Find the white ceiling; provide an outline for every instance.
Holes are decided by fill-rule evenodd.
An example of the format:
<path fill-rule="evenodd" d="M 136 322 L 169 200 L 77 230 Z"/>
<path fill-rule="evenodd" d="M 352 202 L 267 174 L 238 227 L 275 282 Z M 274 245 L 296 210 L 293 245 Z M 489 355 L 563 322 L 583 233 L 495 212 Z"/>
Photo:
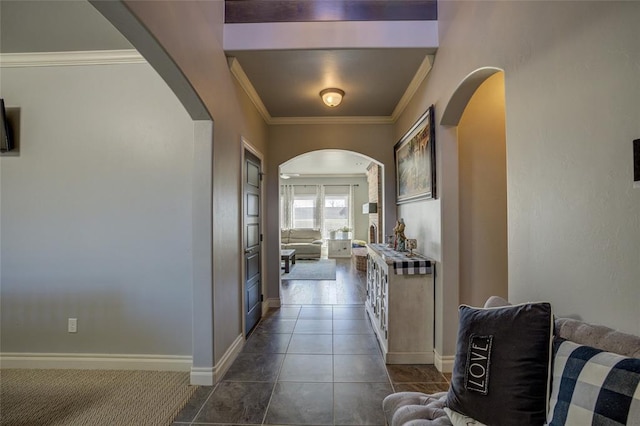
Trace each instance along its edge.
<path fill-rule="evenodd" d="M 293 159 L 281 166 L 281 174 L 289 175 L 308 176 L 337 175 L 344 175 L 365 174 L 367 168 L 372 160 L 362 155 L 348 151 L 336 150 L 321 150 L 304 154 Z"/>
<path fill-rule="evenodd" d="M 229 51 L 226 55 L 235 57 L 246 77 L 243 87 L 248 86 L 255 91 L 249 94 L 254 103 L 263 105 L 261 112 L 267 121 L 272 117 L 277 119 L 316 118 L 330 119 L 381 118 L 392 123 L 400 103 L 406 102 L 407 94 L 425 77 L 424 65 L 426 56 L 433 54 L 434 49 L 411 48 L 324 49 L 296 50 L 253 50 Z M 0 4 L 0 53 L 107 50 L 132 49 L 131 45 L 87 0 L 46 0 L 42 1 L 2 0 Z M 284 172 L 306 174 L 363 174 L 370 161 L 356 154 L 339 151 L 321 151 L 303 156 L 283 166 Z M 318 92 L 327 87 L 339 87 L 346 92 L 342 105 L 331 109 L 323 105 Z"/>

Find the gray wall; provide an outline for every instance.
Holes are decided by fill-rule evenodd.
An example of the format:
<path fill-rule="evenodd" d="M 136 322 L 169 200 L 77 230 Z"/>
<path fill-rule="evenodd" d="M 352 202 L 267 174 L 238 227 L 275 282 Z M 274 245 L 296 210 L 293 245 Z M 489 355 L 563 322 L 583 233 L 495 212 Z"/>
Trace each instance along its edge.
<path fill-rule="evenodd" d="M 399 137 L 429 104 L 435 103 L 438 123 L 452 95 L 467 75 L 481 67 L 493 66 L 505 70 L 505 92 L 506 114 L 509 298 L 516 302 L 531 300 L 550 300 L 558 316 L 572 316 L 636 333 L 640 331 L 640 190 L 632 189 L 632 141 L 640 135 L 640 82 L 637 65 L 640 61 L 640 48 L 636 28 L 640 15 L 640 2 L 467 2 L 439 2 L 439 29 L 440 45 L 432 72 L 395 127 Z M 458 158 L 456 129 L 439 125 L 436 130 L 441 200 L 437 203 L 426 202 L 410 207 L 426 215 L 426 239 L 441 224 L 441 251 L 443 264 L 442 285 L 436 288 L 437 304 L 444 308 L 438 313 L 443 328 L 436 331 L 436 347 L 440 354 L 454 354 L 457 318 L 458 288 Z"/>
<path fill-rule="evenodd" d="M 126 1 L 127 6 L 132 10 L 141 24 L 148 29 L 188 80 L 213 119 L 213 175 L 212 190 L 213 218 L 212 300 L 202 300 L 203 304 L 212 303 L 212 311 L 194 312 L 196 321 L 213 325 L 213 331 L 204 327 L 194 338 L 194 368 L 209 368 L 211 354 L 216 364 L 220 362 L 227 351 L 241 334 L 243 316 L 242 305 L 241 250 L 241 213 L 240 208 L 242 136 L 262 153 L 266 152 L 267 126 L 246 96 L 241 91 L 230 72 L 222 46 L 222 32 L 224 17 L 224 2 L 148 2 Z M 162 64 L 157 64 L 157 69 L 162 70 Z M 268 236 L 263 246 L 269 245 Z"/>
<path fill-rule="evenodd" d="M 193 123 L 172 92 L 148 64 L 120 65 L 19 68 L 2 68 L 1 94 L 9 106 L 21 107 L 21 148 L 19 157 L 0 157 L 0 228 L 2 352 L 148 354 L 191 355 L 191 274 L 191 172 L 193 157 Z M 68 317 L 78 318 L 78 334 L 67 334 Z"/>

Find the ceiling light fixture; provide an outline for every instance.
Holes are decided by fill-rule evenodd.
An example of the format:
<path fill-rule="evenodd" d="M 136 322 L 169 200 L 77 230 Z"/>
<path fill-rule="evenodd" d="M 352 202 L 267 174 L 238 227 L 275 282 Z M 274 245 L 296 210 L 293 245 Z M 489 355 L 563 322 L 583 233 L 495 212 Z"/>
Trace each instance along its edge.
<path fill-rule="evenodd" d="M 320 95 L 323 101 L 327 106 L 331 107 L 335 107 L 340 104 L 345 93 L 343 90 L 336 88 L 328 88 L 321 91 Z"/>
<path fill-rule="evenodd" d="M 280 176 L 283 179 L 290 179 L 292 177 L 296 177 L 300 176 L 300 174 L 294 173 L 281 173 Z"/>

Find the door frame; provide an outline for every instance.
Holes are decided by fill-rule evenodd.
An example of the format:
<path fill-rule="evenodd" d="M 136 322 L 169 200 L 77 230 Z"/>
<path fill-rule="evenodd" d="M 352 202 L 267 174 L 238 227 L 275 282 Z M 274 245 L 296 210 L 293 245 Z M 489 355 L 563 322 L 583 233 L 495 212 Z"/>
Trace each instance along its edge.
<path fill-rule="evenodd" d="M 240 187 L 240 213 L 239 211 L 240 228 L 239 253 L 244 253 L 245 229 L 244 214 L 246 205 L 244 194 L 245 154 L 245 150 L 250 152 L 260 160 L 262 177 L 264 176 L 265 164 L 264 155 L 242 135 L 241 138 L 241 148 Z M 259 246 L 260 256 L 261 293 L 263 297 L 261 304 L 262 316 L 265 315 L 268 309 L 268 300 L 266 297 L 266 261 L 264 254 L 264 248 L 266 241 L 265 230 L 265 181 L 262 181 L 260 187 L 260 227 L 263 240 Z M 244 308 L 246 301 L 244 287 L 246 278 L 244 264 L 240 261 L 240 274 L 241 312 L 241 332 L 246 341 L 245 329 L 246 323 L 244 312 Z"/>

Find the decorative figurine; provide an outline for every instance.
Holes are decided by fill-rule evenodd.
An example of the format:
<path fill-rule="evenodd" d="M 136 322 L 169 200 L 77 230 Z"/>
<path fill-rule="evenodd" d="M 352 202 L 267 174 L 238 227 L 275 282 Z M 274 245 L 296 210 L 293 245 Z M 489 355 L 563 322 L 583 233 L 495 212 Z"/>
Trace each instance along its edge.
<path fill-rule="evenodd" d="M 395 240 L 394 249 L 401 252 L 406 251 L 405 245 L 406 237 L 404 232 L 405 228 L 405 223 L 403 218 L 400 218 L 397 222 L 396 226 L 394 228 Z"/>

